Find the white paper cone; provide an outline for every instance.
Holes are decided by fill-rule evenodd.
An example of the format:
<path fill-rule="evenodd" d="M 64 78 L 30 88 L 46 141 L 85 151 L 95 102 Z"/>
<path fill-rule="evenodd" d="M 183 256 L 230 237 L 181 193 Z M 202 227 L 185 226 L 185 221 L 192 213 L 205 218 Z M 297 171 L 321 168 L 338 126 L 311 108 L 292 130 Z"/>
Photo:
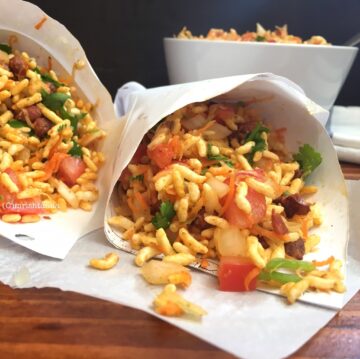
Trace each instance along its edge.
<path fill-rule="evenodd" d="M 107 137 L 102 143 L 100 148 L 105 154 L 107 159 L 105 164 L 99 172 L 98 186 L 100 198 L 90 213 L 80 210 L 69 210 L 65 213 L 56 213 L 49 221 L 44 220 L 33 224 L 8 224 L 0 221 L 0 231 L 1 235 L 19 244 L 42 254 L 63 259 L 79 237 L 95 229 L 102 227 L 105 206 L 109 191 L 114 160 L 123 122 L 116 118 L 110 95 L 101 83 L 92 69 L 80 44 L 65 27 L 44 13 L 41 9 L 30 3 L 17 0 L 0 0 L 0 42 L 7 42 L 10 36 L 15 35 L 17 39 L 14 48 L 28 53 L 31 57 L 35 57 L 39 65 L 47 65 L 48 56 L 52 57 L 53 68 L 57 74 L 68 75 L 72 73 L 73 64 L 79 60 L 85 60 L 85 68 L 76 72 L 74 84 L 83 98 L 97 105 L 92 114 L 101 128 L 107 132 Z M 35 26 L 46 15 L 46 20 L 38 31 Z"/>
<path fill-rule="evenodd" d="M 312 102 L 290 81 L 281 77 L 269 74 L 257 74 L 231 77 L 157 88 L 134 93 L 131 101 L 132 105 L 129 112 L 115 167 L 112 183 L 113 188 L 122 171 L 131 159 L 146 132 L 166 116 L 188 104 L 216 98 L 217 100 L 232 102 L 254 98 L 267 100 L 258 102 L 252 106 L 258 109 L 265 122 L 271 123 L 274 128 L 287 128 L 286 145 L 291 152 L 296 152 L 301 144 L 308 143 L 321 153 L 323 160 L 321 166 L 309 177 L 309 182 L 318 186 L 318 192 L 313 198 L 322 208 L 324 223 L 313 232 L 321 235 L 321 243 L 317 252 L 306 256 L 306 260 L 319 259 L 325 259 L 332 255 L 341 260 L 345 263 L 348 238 L 348 201 L 345 183 L 332 143 L 323 126 L 327 120 L 328 112 Z M 310 292 L 300 297 L 303 301 L 332 308 L 341 308 L 343 301 L 343 294 L 335 293 L 314 293 Z M 107 218 L 114 215 L 114 204 L 117 196 L 115 192 L 107 207 L 106 217 L 104 221 L 105 233 L 110 242 L 118 248 L 131 252 L 129 244 L 121 238 L 121 234 L 107 224 Z M 216 274 L 216 269 L 212 265 L 210 269 L 211 274 Z M 278 290 L 269 289 L 263 290 L 277 294 Z"/>

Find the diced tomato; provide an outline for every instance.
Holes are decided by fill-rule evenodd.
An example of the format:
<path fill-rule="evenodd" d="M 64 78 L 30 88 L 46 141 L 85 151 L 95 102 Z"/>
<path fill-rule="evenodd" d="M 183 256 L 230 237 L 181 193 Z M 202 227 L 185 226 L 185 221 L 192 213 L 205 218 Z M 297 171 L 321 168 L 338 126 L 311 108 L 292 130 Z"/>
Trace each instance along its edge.
<path fill-rule="evenodd" d="M 161 144 L 157 145 L 154 149 L 150 150 L 147 151 L 149 158 L 154 161 L 159 168 L 162 169 L 170 165 L 171 164 L 175 154 L 174 148 L 174 144 L 171 142 L 167 143 L 169 144 Z"/>
<path fill-rule="evenodd" d="M 241 37 L 243 42 L 244 41 L 253 41 L 255 39 L 255 35 L 251 32 L 248 32 L 244 33 Z"/>
<path fill-rule="evenodd" d="M 60 164 L 57 173 L 57 177 L 70 187 L 76 184 L 76 180 L 85 172 L 86 166 L 84 162 L 81 158 L 77 157 L 70 156 L 63 159 Z"/>
<path fill-rule="evenodd" d="M 47 180 L 55 173 L 59 170 L 60 165 L 65 158 L 69 157 L 69 155 L 65 153 L 59 152 L 55 152 L 51 157 L 49 161 L 47 161 L 44 167 L 44 169 L 45 175 L 41 178 L 42 182 Z"/>
<path fill-rule="evenodd" d="M 228 207 L 228 208 L 224 214 L 225 219 L 231 224 L 237 227 L 237 228 L 244 229 L 252 227 L 253 223 L 251 219 L 251 215 L 246 214 L 246 213 L 238 208 L 234 200 L 232 200 L 232 201 Z"/>
<path fill-rule="evenodd" d="M 248 192 L 246 198 L 250 203 L 252 210 L 250 214 L 245 213 L 243 210 L 239 209 L 235 202 L 235 198 L 233 198 L 230 204 L 224 214 L 225 219 L 231 224 L 241 229 L 251 228 L 255 224 L 259 223 L 264 217 L 266 213 L 266 205 L 265 196 L 257 192 L 249 187 Z"/>
<path fill-rule="evenodd" d="M 174 156 L 174 152 L 172 148 L 173 147 L 168 144 L 159 144 L 152 150 L 148 150 L 148 155 L 150 159 L 154 161 L 159 168 L 162 169 L 171 164 Z"/>
<path fill-rule="evenodd" d="M 256 268 L 249 258 L 228 256 L 221 257 L 218 270 L 219 288 L 222 291 L 232 291 L 237 292 L 246 291 L 245 280 L 251 271 Z M 256 290 L 256 277 L 249 282 L 248 289 L 251 290 Z"/>

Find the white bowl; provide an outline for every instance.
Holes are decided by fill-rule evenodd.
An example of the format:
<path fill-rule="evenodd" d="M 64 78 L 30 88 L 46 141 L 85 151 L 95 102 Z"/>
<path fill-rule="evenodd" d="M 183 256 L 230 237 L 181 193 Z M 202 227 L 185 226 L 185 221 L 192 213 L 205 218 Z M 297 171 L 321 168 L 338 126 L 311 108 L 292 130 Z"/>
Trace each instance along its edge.
<path fill-rule="evenodd" d="M 170 83 L 174 84 L 235 75 L 269 72 L 286 77 L 298 84 L 305 92 L 309 98 L 326 109 L 331 109 L 355 59 L 358 49 L 357 47 L 315 45 L 307 45 L 272 43 L 246 42 L 211 40 L 201 40 L 165 38 L 164 43 L 165 55 Z"/>

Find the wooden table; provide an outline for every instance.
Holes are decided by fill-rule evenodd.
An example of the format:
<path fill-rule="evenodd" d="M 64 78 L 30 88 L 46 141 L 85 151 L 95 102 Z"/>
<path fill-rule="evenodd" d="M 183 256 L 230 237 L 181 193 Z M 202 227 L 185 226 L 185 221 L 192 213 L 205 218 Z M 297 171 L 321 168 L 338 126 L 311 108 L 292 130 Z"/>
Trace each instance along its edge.
<path fill-rule="evenodd" d="M 143 312 L 71 292 L 63 292 L 57 289 L 28 289 L 14 290 L 0 283 L 0 359 L 15 358 L 60 359 L 75 358 L 117 358 L 126 359 L 139 358 L 150 359 L 154 358 L 219 359 L 232 358 L 234 357 L 210 345 L 195 337 Z M 360 291 L 334 318 L 294 355 L 290 358 L 360 358 Z M 360 177 L 360 167 L 343 163 L 342 168 L 347 178 L 355 179 Z"/>

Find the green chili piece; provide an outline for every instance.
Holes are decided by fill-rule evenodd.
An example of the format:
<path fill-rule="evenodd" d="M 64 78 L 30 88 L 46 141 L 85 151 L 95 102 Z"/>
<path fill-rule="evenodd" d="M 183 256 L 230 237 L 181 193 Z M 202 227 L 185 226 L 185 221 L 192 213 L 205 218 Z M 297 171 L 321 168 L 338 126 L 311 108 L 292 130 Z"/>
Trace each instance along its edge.
<path fill-rule="evenodd" d="M 277 282 L 281 284 L 285 284 L 291 282 L 299 282 L 301 279 L 301 277 L 295 274 L 290 274 L 273 271 L 274 272 L 269 272 L 262 270 L 258 276 L 258 280 L 269 282 L 267 281 L 273 281 Z"/>
<path fill-rule="evenodd" d="M 279 268 L 295 270 L 301 270 L 307 272 L 309 272 L 316 269 L 315 265 L 314 264 L 310 262 L 292 259 L 274 258 L 268 262 L 265 268 L 265 271 L 270 272 L 276 271 Z"/>

